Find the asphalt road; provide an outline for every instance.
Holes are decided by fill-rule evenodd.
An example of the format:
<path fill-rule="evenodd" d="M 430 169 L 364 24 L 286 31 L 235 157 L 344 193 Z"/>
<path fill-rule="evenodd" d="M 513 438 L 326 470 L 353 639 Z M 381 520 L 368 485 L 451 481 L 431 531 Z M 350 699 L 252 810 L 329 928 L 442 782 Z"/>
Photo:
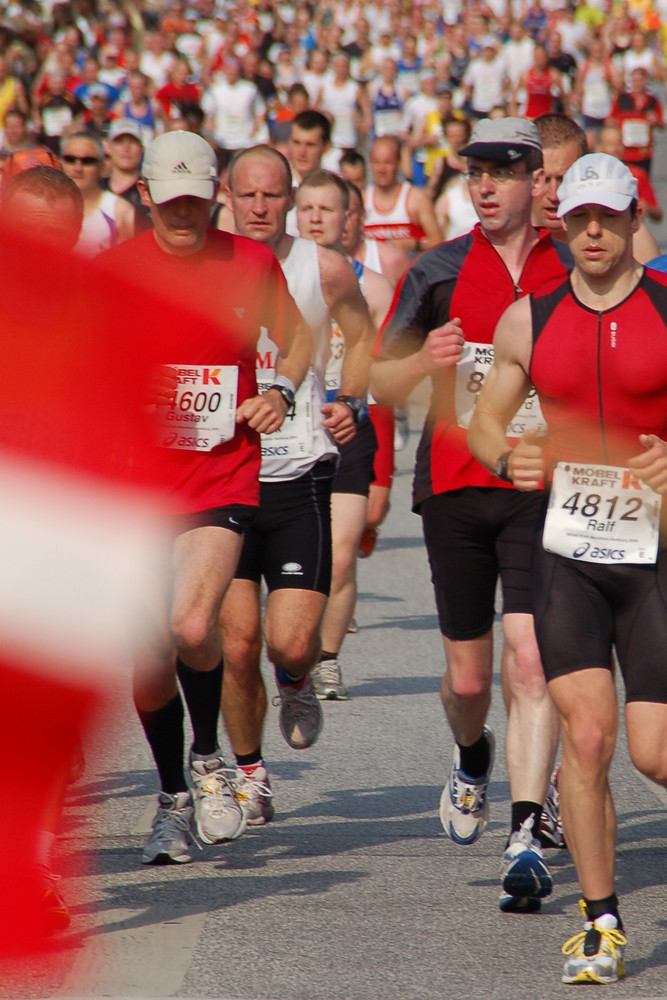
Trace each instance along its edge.
<path fill-rule="evenodd" d="M 399 455 L 393 506 L 374 555 L 360 564 L 359 632 L 346 641 L 343 663 L 352 698 L 347 703 L 325 703 L 325 727 L 317 746 L 306 752 L 292 752 L 281 739 L 274 707 L 267 722 L 265 749 L 276 797 L 276 820 L 229 845 L 205 849 L 190 866 L 165 868 L 141 867 L 138 856 L 154 810 L 155 774 L 129 698 L 129 673 L 95 737 L 88 740 L 86 772 L 70 794 L 59 865 L 74 917 L 60 954 L 22 963 L 20 970 L 0 969 L 0 997 L 170 997 L 281 1000 L 549 1000 L 571 993 L 560 981 L 560 944 L 580 928 L 577 884 L 568 852 L 549 852 L 556 889 L 539 915 L 502 915 L 498 908 L 498 872 L 509 820 L 508 782 L 504 764 L 504 710 L 497 682 L 491 714 L 499 749 L 491 791 L 492 819 L 483 838 L 471 848 L 456 847 L 442 832 L 436 810 L 452 752 L 438 697 L 442 655 L 418 517 L 409 513 L 410 474 L 416 438 L 414 432 L 409 447 Z M 666 793 L 640 779 L 630 764 L 621 738 L 612 773 L 619 818 L 618 886 L 629 940 L 627 979 L 613 988 L 614 998 L 667 998 L 667 854 Z"/>
<path fill-rule="evenodd" d="M 481 841 L 469 848 L 457 847 L 444 836 L 436 813 L 448 769 L 453 745 L 437 697 L 443 658 L 418 517 L 408 512 L 415 435 L 400 455 L 392 508 L 373 557 L 359 565 L 358 635 L 348 636 L 343 655 L 344 675 L 352 691 L 350 702 L 325 704 L 325 727 L 317 746 L 306 752 L 291 752 L 279 734 L 276 709 L 271 707 L 264 745 L 276 798 L 276 821 L 226 846 L 205 849 L 190 866 L 145 869 L 138 858 L 155 806 L 156 776 L 130 701 L 129 671 L 125 671 L 115 699 L 86 743 L 86 773 L 71 790 L 59 858 L 63 892 L 72 905 L 72 924 L 57 954 L 22 961 L 20 968 L 0 967 L 0 997 L 163 997 L 280 1000 L 551 1000 L 571 995 L 572 988 L 560 984 L 561 944 L 580 929 L 577 881 L 568 852 L 548 852 L 556 887 L 539 915 L 503 915 L 498 908 L 498 872 L 509 821 L 508 781 L 504 765 L 504 711 L 497 677 L 490 719 L 499 745 L 491 793 L 491 822 Z M 667 793 L 643 780 L 631 767 L 622 735 L 611 774 L 619 821 L 618 888 L 629 941 L 626 979 L 610 989 L 613 998 L 667 998 Z M 664 143 L 658 158 L 656 179 L 667 203 Z M 653 229 L 667 251 L 667 222 Z"/>

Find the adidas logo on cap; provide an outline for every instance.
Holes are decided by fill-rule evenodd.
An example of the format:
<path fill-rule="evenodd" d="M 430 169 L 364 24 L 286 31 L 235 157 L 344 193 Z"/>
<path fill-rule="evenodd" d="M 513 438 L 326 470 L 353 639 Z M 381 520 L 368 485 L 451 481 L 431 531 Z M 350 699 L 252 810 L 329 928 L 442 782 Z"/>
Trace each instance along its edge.
<path fill-rule="evenodd" d="M 191 174 L 189 167 L 182 161 L 173 167 L 171 172 L 174 174 Z"/>

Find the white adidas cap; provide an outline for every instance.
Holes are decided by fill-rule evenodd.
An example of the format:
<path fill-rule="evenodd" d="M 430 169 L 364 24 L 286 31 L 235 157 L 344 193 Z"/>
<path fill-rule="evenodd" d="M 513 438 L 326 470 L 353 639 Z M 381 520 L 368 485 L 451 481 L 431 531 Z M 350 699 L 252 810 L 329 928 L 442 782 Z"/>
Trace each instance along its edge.
<path fill-rule="evenodd" d="M 177 130 L 162 134 L 151 142 L 145 152 L 142 169 L 142 175 L 148 186 L 151 198 L 157 205 L 182 196 L 192 196 L 208 200 L 213 198 L 218 174 L 216 157 L 211 147 L 201 136 L 189 131 Z"/>
<path fill-rule="evenodd" d="M 561 218 L 576 208 L 589 204 L 598 205 L 620 212 L 628 208 L 633 200 L 638 198 L 637 182 L 626 165 L 617 158 L 603 153 L 595 153 L 585 155 L 576 160 L 566 172 L 557 191 L 559 203 L 556 215 Z"/>

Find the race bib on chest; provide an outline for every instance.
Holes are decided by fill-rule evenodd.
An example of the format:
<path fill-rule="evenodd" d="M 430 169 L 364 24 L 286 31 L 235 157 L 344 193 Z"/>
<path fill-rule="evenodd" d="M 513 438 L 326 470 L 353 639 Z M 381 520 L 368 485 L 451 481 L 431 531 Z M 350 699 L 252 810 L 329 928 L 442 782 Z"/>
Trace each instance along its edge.
<path fill-rule="evenodd" d="M 622 122 L 621 126 L 622 138 L 623 144 L 627 147 L 641 147 L 650 145 L 650 127 L 648 122 L 644 120 L 634 119 L 630 119 Z"/>
<path fill-rule="evenodd" d="M 178 385 L 174 402 L 170 407 L 159 407 L 158 412 L 160 446 L 172 449 L 207 452 L 233 438 L 236 428 L 236 414 L 239 370 L 237 366 L 218 366 L 172 365 L 178 376 Z"/>
<path fill-rule="evenodd" d="M 612 466 L 588 466 L 559 462 L 555 468 L 543 536 L 544 550 L 576 560 L 604 564 L 655 564 L 658 549 L 661 497 L 649 487 L 638 481 L 628 469 Z"/>
<path fill-rule="evenodd" d="M 465 429 L 469 428 L 477 401 L 478 395 L 494 362 L 494 349 L 492 344 L 478 344 L 466 342 L 464 346 L 462 356 L 456 367 L 455 407 L 458 425 Z M 545 434 L 547 430 L 535 388 L 531 387 L 530 392 L 508 426 L 506 433 L 508 437 L 520 437 L 529 430 L 534 430 L 539 434 Z"/>
<path fill-rule="evenodd" d="M 65 129 L 71 125 L 73 120 L 72 111 L 68 106 L 54 108 L 45 108 L 42 112 L 42 117 L 45 135 L 52 137 L 58 137 L 62 135 Z"/>
<path fill-rule="evenodd" d="M 314 374 L 311 368 L 296 392 L 294 405 L 290 407 L 280 428 L 273 433 L 261 436 L 263 459 L 275 457 L 283 459 L 298 458 L 309 453 L 312 447 L 313 422 L 312 407 L 313 392 L 312 385 Z M 260 393 L 266 392 L 275 380 L 275 370 L 257 371 L 258 389 Z"/>

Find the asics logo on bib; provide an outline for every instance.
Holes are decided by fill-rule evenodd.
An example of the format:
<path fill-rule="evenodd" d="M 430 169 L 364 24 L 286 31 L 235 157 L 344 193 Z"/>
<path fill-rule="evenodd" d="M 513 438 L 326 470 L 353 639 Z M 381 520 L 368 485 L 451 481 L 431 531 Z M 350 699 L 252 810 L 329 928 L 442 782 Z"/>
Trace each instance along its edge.
<path fill-rule="evenodd" d="M 605 560 L 622 561 L 625 556 L 625 550 L 617 549 L 595 547 L 591 548 L 590 543 L 585 542 L 572 552 L 573 558 L 580 559 L 587 555 L 589 560 Z"/>

